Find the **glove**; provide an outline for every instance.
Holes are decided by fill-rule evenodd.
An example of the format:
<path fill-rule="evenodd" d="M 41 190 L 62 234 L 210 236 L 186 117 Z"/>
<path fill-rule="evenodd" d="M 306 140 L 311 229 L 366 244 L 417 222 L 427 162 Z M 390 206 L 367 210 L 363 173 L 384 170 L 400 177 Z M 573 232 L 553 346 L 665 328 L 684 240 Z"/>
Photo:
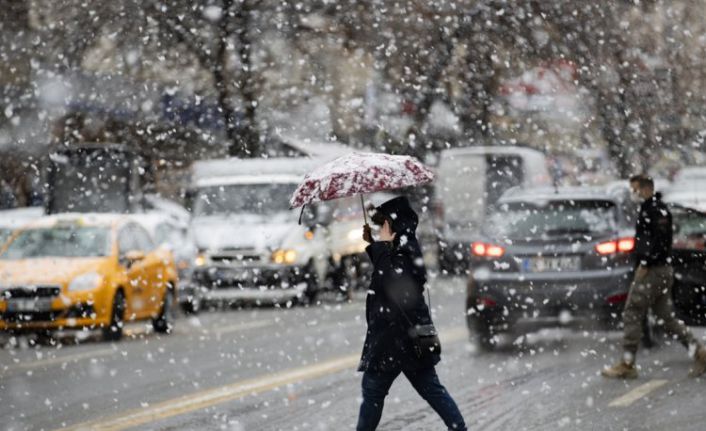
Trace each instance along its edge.
<path fill-rule="evenodd" d="M 373 243 L 374 241 L 372 236 L 372 232 L 371 227 L 367 224 L 366 223 L 363 227 L 363 233 L 362 238 L 365 242 L 369 243 Z"/>

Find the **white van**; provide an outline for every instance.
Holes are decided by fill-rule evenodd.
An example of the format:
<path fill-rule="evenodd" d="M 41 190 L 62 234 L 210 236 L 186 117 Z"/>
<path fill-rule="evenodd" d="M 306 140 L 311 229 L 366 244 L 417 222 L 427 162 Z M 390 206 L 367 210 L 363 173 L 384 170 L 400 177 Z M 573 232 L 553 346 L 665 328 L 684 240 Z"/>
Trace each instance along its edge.
<path fill-rule="evenodd" d="M 441 152 L 437 172 L 438 177 L 435 186 L 435 224 L 438 234 L 440 270 L 455 272 L 466 269 L 470 251 L 470 245 L 485 219 L 503 193 L 513 187 L 529 187 L 548 186 L 552 183 L 545 156 L 542 152 L 530 148 L 511 145 L 497 145 L 449 149 Z"/>
<path fill-rule="evenodd" d="M 238 159 L 227 159 L 196 161 L 192 167 L 192 185 L 189 192 L 192 215 L 192 232 L 199 252 L 192 278 L 202 289 L 204 301 L 272 303 L 284 304 L 301 300 L 312 300 L 318 292 L 329 271 L 330 254 L 323 211 L 317 215 L 317 207 L 307 207 L 299 224 L 300 211 L 289 210 L 289 199 L 306 174 L 323 162 L 319 159 L 306 158 Z"/>

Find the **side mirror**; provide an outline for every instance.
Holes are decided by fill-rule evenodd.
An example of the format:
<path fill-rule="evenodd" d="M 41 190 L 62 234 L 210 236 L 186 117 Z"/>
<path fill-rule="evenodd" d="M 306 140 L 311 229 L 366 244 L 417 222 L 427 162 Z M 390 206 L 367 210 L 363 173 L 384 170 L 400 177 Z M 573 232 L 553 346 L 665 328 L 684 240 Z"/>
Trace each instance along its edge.
<path fill-rule="evenodd" d="M 324 204 L 318 205 L 316 216 L 316 222 L 323 226 L 328 226 L 333 220 L 333 210 L 331 206 Z"/>
<path fill-rule="evenodd" d="M 145 252 L 138 250 L 131 250 L 122 255 L 121 261 L 125 266 L 129 268 L 135 263 L 144 259 L 145 257 Z"/>

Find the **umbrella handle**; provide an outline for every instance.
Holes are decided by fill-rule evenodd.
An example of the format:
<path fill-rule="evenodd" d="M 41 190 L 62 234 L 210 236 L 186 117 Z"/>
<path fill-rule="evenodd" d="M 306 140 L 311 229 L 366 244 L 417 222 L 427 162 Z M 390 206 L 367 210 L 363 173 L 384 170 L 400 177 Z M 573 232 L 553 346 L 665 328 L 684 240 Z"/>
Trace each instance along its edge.
<path fill-rule="evenodd" d="M 366 211 L 364 203 L 363 195 L 361 193 L 360 195 L 360 199 L 363 212 L 365 224 L 367 225 L 368 223 L 367 218 Z"/>

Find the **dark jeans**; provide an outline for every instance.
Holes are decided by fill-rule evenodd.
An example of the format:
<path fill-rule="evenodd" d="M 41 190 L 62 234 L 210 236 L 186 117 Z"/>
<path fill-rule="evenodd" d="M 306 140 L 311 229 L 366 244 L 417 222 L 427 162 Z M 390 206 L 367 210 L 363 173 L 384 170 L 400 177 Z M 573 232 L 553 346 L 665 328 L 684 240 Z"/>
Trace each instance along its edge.
<path fill-rule="evenodd" d="M 449 430 L 467 430 L 464 420 L 456 404 L 439 380 L 434 367 L 417 371 L 404 371 L 405 376 L 420 395 L 437 413 L 442 419 Z M 367 371 L 363 373 L 362 386 L 363 401 L 360 408 L 357 431 L 364 431 L 375 430 L 381 418 L 385 399 L 392 384 L 400 373 L 400 371 L 384 373 Z"/>

